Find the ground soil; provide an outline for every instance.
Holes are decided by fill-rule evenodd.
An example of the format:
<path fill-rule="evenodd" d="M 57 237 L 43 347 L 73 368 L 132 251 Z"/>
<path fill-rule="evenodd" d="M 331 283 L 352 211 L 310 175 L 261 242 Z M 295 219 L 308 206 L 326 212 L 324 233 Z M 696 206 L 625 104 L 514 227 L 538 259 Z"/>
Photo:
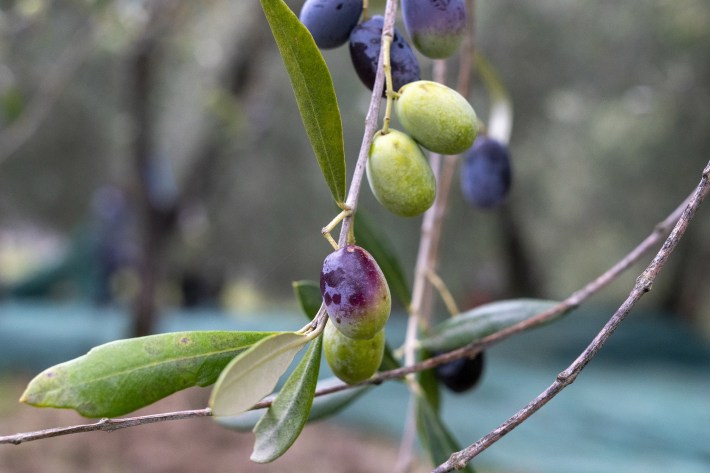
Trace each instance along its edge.
<path fill-rule="evenodd" d="M 290 473 L 366 473 L 394 471 L 398 448 L 396 440 L 376 433 L 353 429 L 328 421 L 308 425 L 293 447 L 276 462 L 266 465 L 254 464 L 248 460 L 253 444 L 253 434 L 229 431 L 217 425 L 209 417 L 141 426 L 113 432 L 94 432 L 30 442 L 19 445 L 0 445 L 0 473 L 74 473 L 81 472 L 104 473 L 133 472 L 150 473 L 214 472 L 263 473 L 285 472 Z M 83 423 L 87 421 L 71 411 L 33 408 L 16 403 L 27 380 L 0 378 L 0 435 Z M 193 389 L 175 395 L 137 413 L 141 414 L 200 408 L 205 406 L 209 391 L 205 389 Z M 429 471 L 424 461 L 414 472 L 418 473 Z"/>

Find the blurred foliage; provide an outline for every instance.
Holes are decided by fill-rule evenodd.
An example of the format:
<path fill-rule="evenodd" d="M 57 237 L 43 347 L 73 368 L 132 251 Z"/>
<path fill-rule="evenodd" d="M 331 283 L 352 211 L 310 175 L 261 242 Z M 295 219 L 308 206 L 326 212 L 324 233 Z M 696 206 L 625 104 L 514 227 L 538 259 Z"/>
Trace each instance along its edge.
<path fill-rule="evenodd" d="M 590 2 L 483 0 L 477 2 L 476 47 L 491 61 L 508 87 L 516 110 L 511 145 L 515 181 L 508 207 L 521 228 L 546 297 L 561 298 L 607 268 L 647 234 L 696 184 L 710 148 L 710 56 L 710 3 L 701 0 L 641 2 Z M 180 237 L 172 240 L 167 254 L 169 272 L 193 271 L 232 280 L 250 280 L 273 303 L 291 299 L 290 281 L 316 277 L 329 246 L 318 234 L 335 213 L 300 121 L 288 79 L 257 2 L 212 1 L 175 3 L 165 30 L 152 101 L 156 154 L 166 166 L 162 172 L 180 189 L 197 177 L 209 183 L 180 210 Z M 91 196 L 102 186 L 115 185 L 132 195 L 130 118 L 126 110 L 127 54 L 145 25 L 147 3 L 136 0 L 1 0 L 0 13 L 0 232 L 30 224 L 46 233 L 68 237 L 91 216 Z M 455 189 L 445 231 L 440 271 L 464 308 L 510 294 L 499 215 L 470 209 Z M 332 73 L 345 127 L 345 147 L 349 173 L 355 166 L 369 94 L 354 75 L 346 47 L 324 52 Z M 420 219 L 402 219 L 386 213 L 365 188 L 361 202 L 393 242 L 406 270 L 414 265 Z M 225 88 L 223 78 L 253 24 L 266 31 L 264 51 L 250 65 L 238 98 Z M 710 232 L 710 211 L 703 207 L 681 252 L 691 253 L 690 261 L 710 263 L 710 250 L 701 236 Z M 206 141 L 213 143 L 211 164 L 194 175 L 189 161 Z M 1 154 L 10 136 L 29 121 L 32 133 L 12 154 Z M 707 264 L 695 263 L 696 271 L 682 277 L 708 294 Z M 487 117 L 487 98 L 476 83 L 471 99 L 480 117 Z M 85 44 L 91 44 L 62 83 L 61 68 Z M 631 274 L 604 294 L 615 301 L 628 290 Z M 660 294 L 674 277 L 670 272 L 658 282 Z M 431 61 L 421 57 L 423 76 L 430 77 Z M 384 2 L 373 2 L 373 11 L 380 11 Z M 298 11 L 301 2 L 289 2 Z"/>

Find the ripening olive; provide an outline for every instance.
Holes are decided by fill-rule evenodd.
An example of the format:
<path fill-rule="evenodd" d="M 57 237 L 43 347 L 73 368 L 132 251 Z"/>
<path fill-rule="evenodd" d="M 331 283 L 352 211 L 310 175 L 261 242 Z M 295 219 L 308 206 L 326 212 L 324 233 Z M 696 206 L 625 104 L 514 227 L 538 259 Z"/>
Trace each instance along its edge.
<path fill-rule="evenodd" d="M 306 0 L 302 7 L 299 18 L 310 32 L 319 48 L 324 49 L 331 49 L 345 44 L 362 13 L 363 5 L 363 0 Z"/>
<path fill-rule="evenodd" d="M 377 200 L 387 209 L 395 214 L 406 217 L 416 216 L 427 210 L 433 204 L 436 194 L 436 181 L 431 168 L 420 148 L 414 140 L 406 134 L 391 128 L 386 135 L 379 131 L 374 137 L 370 149 L 366 169 L 368 181 L 371 189 Z"/>
<path fill-rule="evenodd" d="M 384 24 L 384 17 L 377 15 L 357 25 L 350 35 L 349 48 L 352 63 L 358 76 L 365 86 L 372 90 L 375 81 L 381 46 L 381 37 Z M 390 49 L 390 56 L 391 74 L 394 92 L 406 84 L 420 79 L 420 68 L 414 52 L 399 31 L 395 27 L 393 40 Z"/>
<path fill-rule="evenodd" d="M 402 14 L 406 30 L 416 48 L 424 55 L 431 58 L 441 59 L 450 57 L 456 52 L 464 37 L 466 28 L 466 9 L 464 0 L 402 0 Z"/>
<path fill-rule="evenodd" d="M 383 273 L 372 256 L 364 249 L 356 245 L 348 245 L 333 252 L 325 258 L 320 277 L 320 288 L 326 310 L 333 325 L 350 338 L 363 339 L 371 338 L 386 325 L 391 309 L 391 297 L 389 288 Z"/>
<path fill-rule="evenodd" d="M 485 357 L 483 350 L 472 358 L 462 358 L 440 365 L 435 368 L 435 372 L 436 378 L 446 386 L 450 390 L 456 393 L 461 393 L 469 390 L 476 386 L 481 379 L 484 368 Z"/>
<path fill-rule="evenodd" d="M 503 144 L 489 137 L 480 136 L 475 141 L 472 148 L 465 153 L 461 168 L 461 186 L 464 198 L 472 205 L 486 209 L 495 207 L 502 203 L 508 194 L 511 184 L 511 166 L 508 148 Z"/>
<path fill-rule="evenodd" d="M 395 103 L 395 109 L 397 116 L 405 131 L 424 147 L 434 152 L 444 154 L 458 154 L 468 149 L 473 143 L 477 133 L 477 118 L 473 109 L 466 99 L 456 91 L 440 83 L 422 80 L 410 83 L 402 87 L 399 91 L 399 96 Z"/>
<path fill-rule="evenodd" d="M 381 363 L 384 353 L 385 341 L 384 330 L 379 331 L 370 339 L 354 339 L 346 336 L 331 323 L 328 323 L 325 328 L 323 341 L 325 357 L 333 373 L 340 379 L 349 384 L 354 384 L 370 378 L 377 370 Z"/>

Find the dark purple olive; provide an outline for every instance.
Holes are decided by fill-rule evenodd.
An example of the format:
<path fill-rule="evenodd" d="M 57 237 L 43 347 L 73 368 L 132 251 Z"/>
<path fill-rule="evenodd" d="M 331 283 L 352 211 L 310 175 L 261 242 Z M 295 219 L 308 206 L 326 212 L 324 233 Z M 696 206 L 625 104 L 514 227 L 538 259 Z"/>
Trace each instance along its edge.
<path fill-rule="evenodd" d="M 461 186 L 464 198 L 472 205 L 484 209 L 494 208 L 502 203 L 508 195 L 512 179 L 511 163 L 508 148 L 496 140 L 482 135 L 476 139 L 472 147 L 464 154 L 461 169 Z"/>
<path fill-rule="evenodd" d="M 464 0 L 402 0 L 402 14 L 406 30 L 414 45 L 423 55 L 432 58 L 447 58 L 456 53 L 464 37 L 466 26 L 466 9 Z"/>
<path fill-rule="evenodd" d="M 462 358 L 440 365 L 435 368 L 435 375 L 437 379 L 453 392 L 460 393 L 470 390 L 476 386 L 480 380 L 483 374 L 485 361 L 484 352 L 481 351 L 472 358 Z"/>
<path fill-rule="evenodd" d="M 320 288 L 324 303 L 331 322 L 346 336 L 355 339 L 370 339 L 383 329 L 389 317 L 391 309 L 391 300 L 390 291 L 383 273 L 372 256 L 364 249 L 355 245 L 349 245 L 335 251 L 325 258 L 320 277 Z"/>
<path fill-rule="evenodd" d="M 324 49 L 333 49 L 346 43 L 353 29 L 356 25 L 362 13 L 363 5 L 362 0 L 306 0 L 302 7 L 299 18 L 310 32 L 319 48 Z"/>
<path fill-rule="evenodd" d="M 381 36 L 384 23 L 384 17 L 377 15 L 355 27 L 350 36 L 349 47 L 352 63 L 360 80 L 372 91 L 374 85 L 381 46 Z M 400 32 L 395 29 L 390 51 L 391 71 L 394 91 L 398 91 L 403 85 L 420 79 L 420 68 L 416 57 L 411 47 L 404 39 Z"/>

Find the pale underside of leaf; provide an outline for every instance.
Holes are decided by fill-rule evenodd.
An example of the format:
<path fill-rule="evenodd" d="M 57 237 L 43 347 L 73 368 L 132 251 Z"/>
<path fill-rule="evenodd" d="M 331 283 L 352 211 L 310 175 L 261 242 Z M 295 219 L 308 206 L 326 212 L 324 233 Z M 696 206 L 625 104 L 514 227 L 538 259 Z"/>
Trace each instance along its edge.
<path fill-rule="evenodd" d="M 336 414 L 345 408 L 366 392 L 374 388 L 372 385 L 361 385 L 332 393 L 316 397 L 314 399 L 308 419 L 309 422 L 325 418 Z M 262 408 L 245 412 L 235 416 L 225 416 L 216 418 L 217 423 L 232 430 L 243 432 L 251 431 L 267 409 Z M 343 385 L 342 381 L 334 377 L 319 380 L 316 387 L 316 392 L 337 385 Z M 267 400 L 273 400 L 275 396 L 269 396 Z"/>
<path fill-rule="evenodd" d="M 210 406 L 214 416 L 236 415 L 247 410 L 273 391 L 279 379 L 289 366 L 298 352 L 310 340 L 306 335 L 289 332 L 274 335 L 259 342 L 232 360 L 220 375 L 211 395 Z"/>

